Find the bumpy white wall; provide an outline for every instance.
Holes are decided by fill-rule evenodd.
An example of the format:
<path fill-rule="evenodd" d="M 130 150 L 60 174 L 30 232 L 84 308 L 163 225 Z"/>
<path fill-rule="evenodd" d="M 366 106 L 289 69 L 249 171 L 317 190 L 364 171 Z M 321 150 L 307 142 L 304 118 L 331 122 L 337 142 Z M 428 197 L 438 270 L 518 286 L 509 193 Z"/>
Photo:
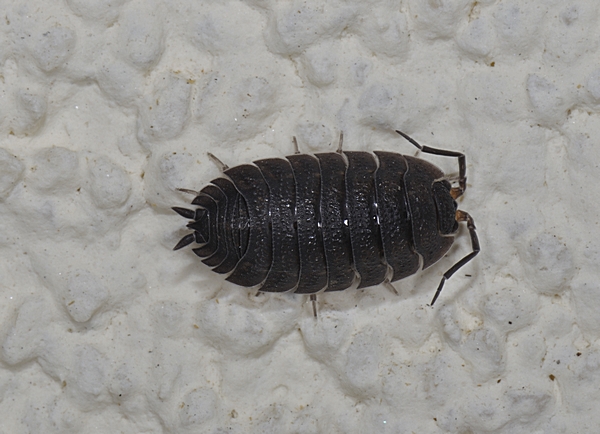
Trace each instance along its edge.
<path fill-rule="evenodd" d="M 16 0 L 0 2 L 0 419 L 1 433 L 281 433 L 594 432 L 600 424 L 600 334 L 599 239 L 600 83 L 598 6 L 596 1 L 556 2 L 433 0 L 320 2 L 316 1 L 195 1 Z M 464 228 L 454 250 L 437 265 L 398 284 L 399 297 L 382 287 L 320 296 L 317 321 L 302 296 L 262 295 L 229 285 L 201 264 L 188 249 L 176 253 L 169 250 L 184 233 L 183 220 L 169 210 L 191 199 L 174 188 L 199 188 L 220 174 L 205 154 L 209 150 L 230 165 L 293 152 L 291 136 L 297 136 L 302 152 L 332 151 L 343 129 L 346 149 L 415 152 L 392 131 L 398 128 L 431 146 L 466 152 L 470 187 L 459 205 L 472 214 L 478 226 L 483 253 L 449 281 L 435 308 L 427 307 L 442 272 L 470 249 Z M 455 160 L 429 157 L 449 173 L 456 170 Z"/>

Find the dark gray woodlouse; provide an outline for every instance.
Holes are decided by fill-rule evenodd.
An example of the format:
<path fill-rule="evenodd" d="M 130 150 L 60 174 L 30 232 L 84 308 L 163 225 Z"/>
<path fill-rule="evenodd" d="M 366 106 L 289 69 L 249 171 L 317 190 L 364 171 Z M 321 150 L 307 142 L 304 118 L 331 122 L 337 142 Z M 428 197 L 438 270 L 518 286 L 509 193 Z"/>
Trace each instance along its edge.
<path fill-rule="evenodd" d="M 466 160 L 464 154 L 420 145 L 404 133 L 396 132 L 425 153 L 459 158 L 458 186 L 452 187 L 444 173 L 436 166 L 422 159 L 397 153 L 377 151 L 372 153 L 342 151 L 342 138 L 337 152 L 311 155 L 297 153 L 289 157 L 265 159 L 229 168 L 212 156 L 227 177 L 217 178 L 199 192 L 182 190 L 197 195 L 192 202 L 198 209 L 173 208 L 178 214 L 192 221 L 186 226 L 194 232 L 183 237 L 173 249 L 177 250 L 195 242 L 202 245 L 192 251 L 217 273 L 229 274 L 226 280 L 245 287 L 257 286 L 261 292 L 291 292 L 310 295 L 316 317 L 315 301 L 317 292 L 343 290 L 353 286 L 363 288 L 383 283 L 395 291 L 390 283 L 411 275 L 436 263 L 452 246 L 459 222 L 467 222 L 473 251 L 445 272 L 431 302 L 435 303 L 446 280 L 474 257 L 480 250 L 473 220 L 469 214 L 457 209 L 456 199 L 466 190 Z"/>

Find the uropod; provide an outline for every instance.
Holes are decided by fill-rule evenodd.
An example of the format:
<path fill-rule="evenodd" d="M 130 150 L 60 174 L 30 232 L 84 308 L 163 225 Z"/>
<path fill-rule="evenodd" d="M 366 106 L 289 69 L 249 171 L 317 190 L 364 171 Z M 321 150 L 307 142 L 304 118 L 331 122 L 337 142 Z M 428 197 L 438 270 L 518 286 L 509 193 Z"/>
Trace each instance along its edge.
<path fill-rule="evenodd" d="M 186 226 L 194 232 L 183 237 L 173 249 L 177 250 L 195 242 L 201 246 L 191 250 L 216 273 L 227 274 L 226 280 L 243 287 L 256 287 L 262 292 L 290 292 L 310 295 L 316 317 L 316 293 L 343 290 L 351 287 L 364 288 L 383 283 L 395 292 L 391 283 L 411 275 L 436 263 L 453 245 L 459 222 L 466 222 L 473 250 L 445 272 L 431 302 L 433 307 L 447 279 L 479 253 L 480 248 L 473 219 L 467 212 L 458 209 L 456 201 L 466 190 L 466 158 L 462 153 L 423 146 L 402 132 L 395 131 L 424 153 L 458 158 L 459 173 L 454 188 L 441 169 L 423 159 L 392 152 L 342 151 L 342 134 L 337 152 L 312 154 L 299 154 L 295 138 L 296 154 L 287 157 L 263 159 L 229 168 L 209 153 L 226 177 L 216 178 L 199 192 L 181 189 L 194 195 L 195 210 L 177 207 L 172 209 L 190 221 Z"/>

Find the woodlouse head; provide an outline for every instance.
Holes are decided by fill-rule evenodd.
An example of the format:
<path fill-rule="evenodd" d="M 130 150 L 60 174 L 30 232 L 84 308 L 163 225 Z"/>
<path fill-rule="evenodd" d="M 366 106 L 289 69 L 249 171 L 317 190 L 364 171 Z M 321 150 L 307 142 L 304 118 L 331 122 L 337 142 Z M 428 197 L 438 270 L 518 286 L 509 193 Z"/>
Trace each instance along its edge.
<path fill-rule="evenodd" d="M 439 227 L 438 228 L 441 234 L 453 234 L 457 232 L 458 228 L 458 223 L 456 219 L 456 211 L 458 206 L 451 194 L 451 186 L 449 182 L 445 180 L 434 182 L 432 189 L 436 206 Z"/>

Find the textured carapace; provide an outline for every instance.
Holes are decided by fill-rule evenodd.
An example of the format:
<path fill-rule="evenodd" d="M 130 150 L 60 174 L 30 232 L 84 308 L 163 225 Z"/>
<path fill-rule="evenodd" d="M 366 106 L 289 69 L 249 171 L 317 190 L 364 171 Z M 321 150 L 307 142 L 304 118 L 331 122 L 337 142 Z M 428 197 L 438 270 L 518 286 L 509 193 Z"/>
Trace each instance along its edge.
<path fill-rule="evenodd" d="M 479 246 L 472 218 L 467 213 L 457 210 L 456 200 L 466 189 L 466 167 L 464 154 L 421 146 L 409 137 L 398 131 L 402 136 L 426 153 L 455 157 L 459 159 L 459 186 L 453 188 L 439 168 L 419 158 L 390 152 L 341 152 L 341 146 L 337 153 L 298 154 L 283 158 L 264 159 L 230 168 L 224 167 L 225 177 L 218 178 L 198 192 L 192 203 L 197 209 L 172 208 L 191 222 L 186 226 L 194 231 L 180 240 L 174 250 L 195 242 L 201 245 L 192 251 L 217 273 L 228 274 L 227 280 L 239 285 L 249 287 L 257 286 L 263 292 L 292 292 L 304 294 L 342 290 L 355 285 L 360 288 L 396 281 L 434 264 L 451 248 L 459 221 L 466 221 L 470 232 L 473 251 L 445 273 L 431 304 L 435 302 L 446 279 L 478 253 Z"/>

